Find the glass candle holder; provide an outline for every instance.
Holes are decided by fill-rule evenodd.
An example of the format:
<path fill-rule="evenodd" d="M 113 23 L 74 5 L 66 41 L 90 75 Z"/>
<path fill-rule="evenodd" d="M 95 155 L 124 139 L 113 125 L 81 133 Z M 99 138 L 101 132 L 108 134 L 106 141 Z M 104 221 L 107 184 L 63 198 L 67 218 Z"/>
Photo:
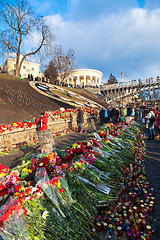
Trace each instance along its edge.
<path fill-rule="evenodd" d="M 119 226 L 120 222 L 119 218 L 115 218 L 115 223 L 117 227 Z"/>
<path fill-rule="evenodd" d="M 118 236 L 122 237 L 123 233 L 123 231 L 120 225 L 119 227 L 118 225 L 117 230 Z"/>
<path fill-rule="evenodd" d="M 109 234 L 112 236 L 114 232 L 113 225 L 111 224 L 109 224 L 108 227 Z"/>
<path fill-rule="evenodd" d="M 128 210 L 130 206 L 129 207 L 129 203 L 125 203 L 125 206 L 127 210 Z"/>
<path fill-rule="evenodd" d="M 96 231 L 99 232 L 101 231 L 102 227 L 101 223 L 99 222 L 97 222 L 96 227 Z"/>
<path fill-rule="evenodd" d="M 151 237 L 152 235 L 152 229 L 150 225 L 146 225 L 147 234 Z"/>
<path fill-rule="evenodd" d="M 108 211 L 107 215 L 108 217 L 109 218 L 111 214 L 111 211 Z"/>
<path fill-rule="evenodd" d="M 142 220 L 142 230 L 145 230 L 146 228 L 146 221 L 144 220 Z"/>
<path fill-rule="evenodd" d="M 153 212 L 153 208 L 154 208 L 153 204 L 149 204 L 149 213 L 152 214 Z"/>
<path fill-rule="evenodd" d="M 140 219 L 136 220 L 136 224 L 139 230 L 141 231 L 142 227 L 142 221 L 143 220 Z"/>
<path fill-rule="evenodd" d="M 108 224 L 106 222 L 102 222 L 102 230 L 103 232 L 107 232 Z"/>

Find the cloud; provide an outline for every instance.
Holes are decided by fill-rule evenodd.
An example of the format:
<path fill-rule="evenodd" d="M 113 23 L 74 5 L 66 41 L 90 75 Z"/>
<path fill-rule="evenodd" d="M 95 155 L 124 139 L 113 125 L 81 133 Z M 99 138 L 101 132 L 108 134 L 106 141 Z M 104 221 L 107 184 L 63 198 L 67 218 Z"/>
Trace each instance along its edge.
<path fill-rule="evenodd" d="M 133 79 L 138 78 L 146 78 L 146 76 L 153 76 L 159 75 L 159 68 L 160 62 L 159 58 L 160 44 L 159 45 L 160 32 L 159 28 L 160 22 L 160 8 L 149 12 L 147 9 L 137 8 L 132 8 L 124 14 L 122 12 L 106 16 L 102 15 L 94 19 L 87 19 L 84 21 L 76 21 L 72 20 L 68 21 L 64 21 L 61 15 L 56 15 L 47 17 L 49 25 L 52 26 L 58 43 L 62 45 L 66 49 L 73 48 L 76 53 L 76 57 L 79 67 L 90 68 L 94 68 L 103 72 L 105 80 L 109 76 L 111 72 L 119 78 L 122 71 L 127 73 L 128 77 Z"/>

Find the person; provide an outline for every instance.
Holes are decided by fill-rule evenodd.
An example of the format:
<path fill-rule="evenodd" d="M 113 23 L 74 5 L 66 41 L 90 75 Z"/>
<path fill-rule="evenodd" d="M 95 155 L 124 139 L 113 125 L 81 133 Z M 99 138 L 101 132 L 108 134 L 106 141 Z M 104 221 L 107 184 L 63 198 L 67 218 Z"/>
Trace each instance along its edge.
<path fill-rule="evenodd" d="M 159 141 L 160 139 L 160 112 L 159 112 L 157 117 L 156 120 L 156 124 L 159 134 Z"/>
<path fill-rule="evenodd" d="M 36 124 L 40 124 L 40 131 L 45 130 L 47 130 L 48 119 L 48 115 L 49 116 L 47 112 L 43 113 L 42 112 L 39 119 L 35 118 L 35 120 Z"/>
<path fill-rule="evenodd" d="M 154 128 L 155 116 L 154 111 L 153 113 L 152 108 L 150 108 L 149 111 L 148 116 L 147 114 L 145 118 L 147 119 L 149 134 L 149 136 L 147 140 L 150 140 L 155 138 L 155 129 Z"/>
<path fill-rule="evenodd" d="M 127 115 L 127 107 L 125 105 L 124 112 L 124 119 Z"/>
<path fill-rule="evenodd" d="M 104 123 L 104 111 L 103 107 L 102 107 L 99 113 L 99 114 L 101 125 Z"/>
<path fill-rule="evenodd" d="M 112 120 L 112 124 L 113 122 L 115 124 L 117 120 L 117 112 L 115 107 L 113 107 L 110 114 Z"/>
<path fill-rule="evenodd" d="M 107 123 L 108 121 L 108 110 L 106 108 L 104 111 L 104 123 Z"/>
<path fill-rule="evenodd" d="M 84 113 L 80 107 L 78 110 L 77 118 L 77 122 L 78 130 L 81 134 L 83 130 L 83 128 L 82 124 L 84 123 Z"/>
<path fill-rule="evenodd" d="M 120 108 L 120 121 L 123 122 L 124 120 L 124 109 L 122 105 Z"/>
<path fill-rule="evenodd" d="M 109 106 L 108 111 L 108 118 L 107 122 L 109 123 L 111 121 L 110 119 L 111 117 L 110 116 L 111 110 Z"/>
<path fill-rule="evenodd" d="M 135 118 L 134 116 L 135 121 L 138 121 L 140 119 L 139 116 L 140 115 L 139 108 L 136 107 L 135 110 Z"/>
<path fill-rule="evenodd" d="M 127 116 L 131 116 L 132 112 L 132 109 L 129 105 L 127 108 Z"/>
<path fill-rule="evenodd" d="M 119 122 L 120 116 L 120 112 L 118 107 L 116 107 L 116 123 Z"/>

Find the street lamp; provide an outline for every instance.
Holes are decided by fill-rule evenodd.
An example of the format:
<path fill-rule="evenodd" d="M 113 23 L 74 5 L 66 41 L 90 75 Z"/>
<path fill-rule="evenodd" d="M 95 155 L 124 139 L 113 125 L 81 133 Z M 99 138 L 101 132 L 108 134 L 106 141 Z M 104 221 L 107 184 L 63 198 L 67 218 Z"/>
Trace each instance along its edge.
<path fill-rule="evenodd" d="M 122 107 L 123 105 L 123 96 L 124 92 L 123 85 L 125 77 L 127 77 L 126 73 L 125 72 L 121 72 L 121 76 L 123 77 L 122 88 Z"/>

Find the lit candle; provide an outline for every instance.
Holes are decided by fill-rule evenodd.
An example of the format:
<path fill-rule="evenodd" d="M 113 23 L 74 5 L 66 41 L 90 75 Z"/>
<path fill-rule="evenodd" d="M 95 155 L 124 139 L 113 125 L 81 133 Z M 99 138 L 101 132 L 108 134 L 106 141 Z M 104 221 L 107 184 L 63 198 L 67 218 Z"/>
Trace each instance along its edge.
<path fill-rule="evenodd" d="M 147 234 L 150 236 L 152 236 L 152 230 L 150 225 L 146 225 Z"/>

